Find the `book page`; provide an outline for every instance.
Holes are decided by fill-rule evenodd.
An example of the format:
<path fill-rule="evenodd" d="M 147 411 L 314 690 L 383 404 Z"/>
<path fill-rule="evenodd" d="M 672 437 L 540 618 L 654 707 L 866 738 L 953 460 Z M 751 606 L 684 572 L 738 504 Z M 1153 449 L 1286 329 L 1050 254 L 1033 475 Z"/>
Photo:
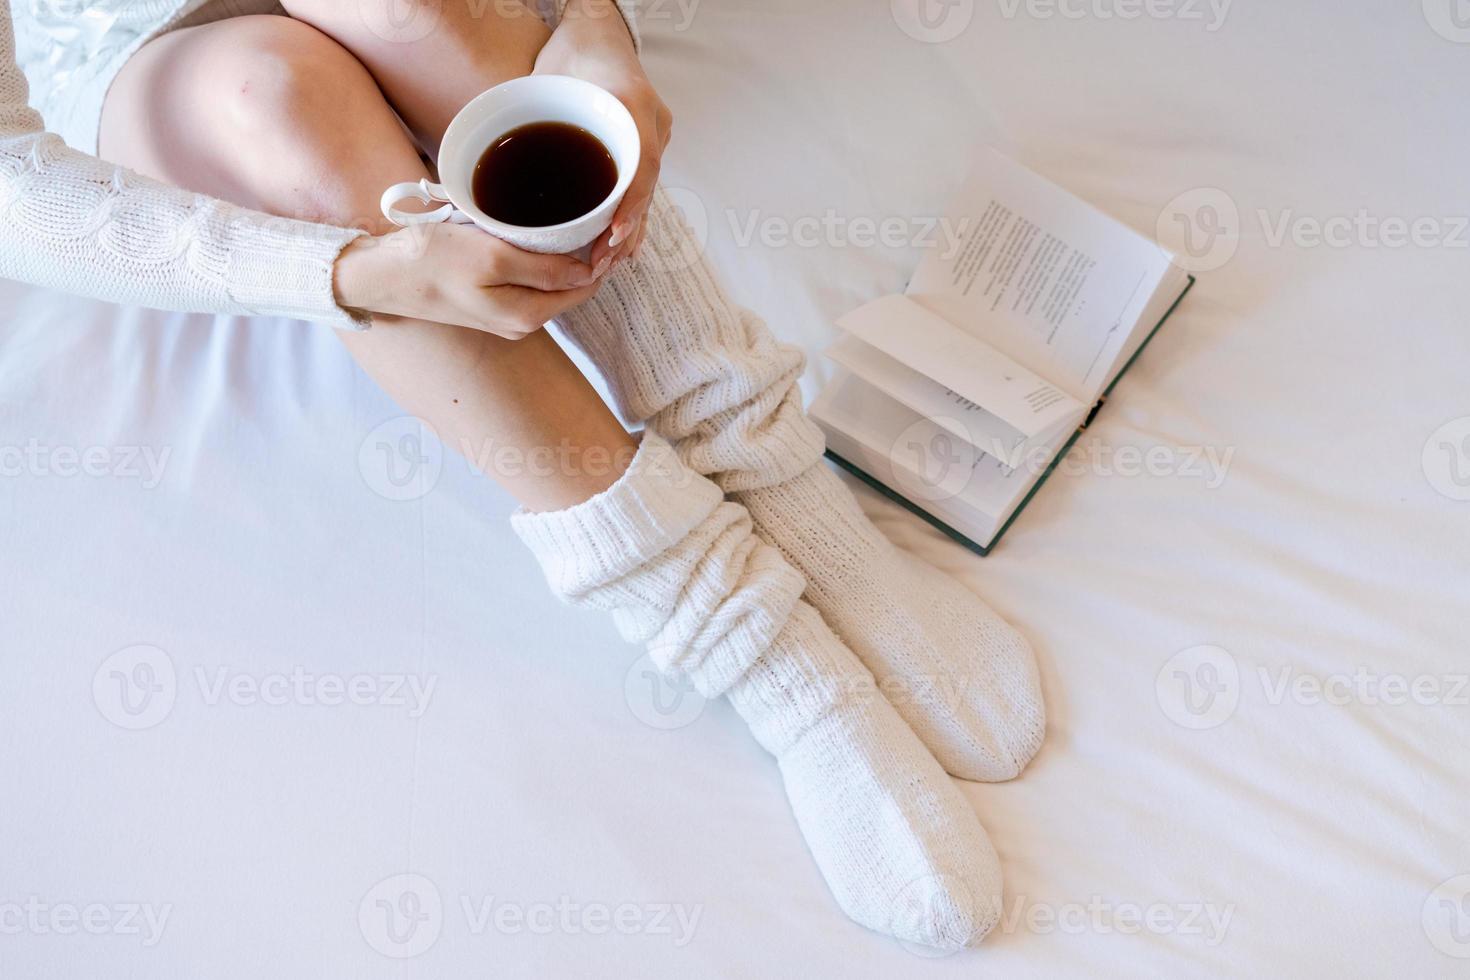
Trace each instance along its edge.
<path fill-rule="evenodd" d="M 1052 430 L 1044 430 L 1040 435 L 1028 436 L 965 396 L 945 387 L 848 333 L 824 352 L 827 357 L 898 403 L 918 413 L 983 452 L 1010 466 L 1030 452 L 1038 443 L 1050 437 Z M 1081 418 L 1072 418 L 1063 423 L 1075 427 Z"/>
<path fill-rule="evenodd" d="M 1036 436 L 1072 418 L 1079 420 L 1086 413 L 1082 403 L 981 340 L 961 330 L 904 296 L 885 296 L 838 318 L 838 325 L 868 345 L 975 404 L 1026 437 Z"/>
<path fill-rule="evenodd" d="M 824 352 L 827 357 L 895 400 L 932 420 L 973 445 L 982 448 L 994 443 L 1010 447 L 1026 441 L 1025 435 L 973 401 L 937 383 L 848 333 Z"/>
<path fill-rule="evenodd" d="M 948 430 L 880 393 L 856 376 L 841 369 L 810 408 L 811 417 L 824 429 L 831 449 L 914 504 L 982 545 L 988 545 L 1041 477 L 1046 465 L 1070 436 L 1070 429 L 1057 429 L 1038 445 L 1025 465 L 1013 468 L 954 439 Z"/>
<path fill-rule="evenodd" d="M 950 210 L 957 232 L 927 249 L 906 293 L 944 319 L 984 341 L 1084 404 L 1096 401 L 1126 341 L 1170 266 L 1167 253 L 1153 242 L 995 151 L 985 152 Z"/>
<path fill-rule="evenodd" d="M 890 487 L 921 507 L 958 499 L 981 513 L 999 513 L 1011 507 L 1026 488 L 1026 481 L 993 457 L 983 454 L 929 419 L 888 398 L 851 374 L 840 371 L 809 410 L 841 454 L 838 442 L 850 441 L 862 447 L 865 460 L 851 459 Z"/>
<path fill-rule="evenodd" d="M 1104 381 L 1105 391 L 1125 368 L 1178 300 L 1189 285 L 1189 275 L 1177 266 L 1171 266 L 1161 282 L 1158 290 L 1141 315 L 1138 328 L 1132 333 L 1118 354 Z"/>

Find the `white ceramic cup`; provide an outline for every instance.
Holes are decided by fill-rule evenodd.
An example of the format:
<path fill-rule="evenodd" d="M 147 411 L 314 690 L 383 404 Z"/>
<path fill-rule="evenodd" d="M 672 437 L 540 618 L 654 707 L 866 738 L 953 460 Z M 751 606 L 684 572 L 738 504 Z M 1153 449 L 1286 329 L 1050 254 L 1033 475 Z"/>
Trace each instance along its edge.
<path fill-rule="evenodd" d="M 392 185 L 384 192 L 380 205 L 385 218 L 400 226 L 448 221 L 473 224 L 522 249 L 544 253 L 571 253 L 589 244 L 607 229 L 636 171 L 641 154 L 637 126 L 623 103 L 601 87 L 569 76 L 533 75 L 513 79 L 487 90 L 468 103 L 451 122 L 442 141 L 438 159 L 440 183 L 423 180 Z M 579 126 L 596 136 L 610 152 L 617 169 L 617 182 L 608 197 L 586 214 L 559 224 L 535 227 L 512 225 L 494 219 L 476 207 L 471 187 L 473 171 L 485 150 L 498 138 L 514 128 L 534 122 L 562 122 Z M 398 210 L 396 205 L 409 198 L 424 203 L 445 202 L 443 208 L 415 214 Z"/>

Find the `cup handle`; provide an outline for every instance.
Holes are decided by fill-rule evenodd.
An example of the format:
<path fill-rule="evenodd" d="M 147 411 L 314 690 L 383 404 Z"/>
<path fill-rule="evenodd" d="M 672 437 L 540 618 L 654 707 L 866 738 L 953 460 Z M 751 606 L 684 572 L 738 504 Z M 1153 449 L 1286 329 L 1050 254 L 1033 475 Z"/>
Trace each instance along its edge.
<path fill-rule="evenodd" d="M 390 186 L 383 194 L 380 200 L 380 207 L 384 216 L 394 224 L 403 227 L 448 221 L 456 223 L 472 223 L 472 219 L 453 206 L 442 185 L 424 178 L 415 182 L 404 182 Z M 400 202 L 411 198 L 422 203 L 444 202 L 444 206 L 429 212 L 416 213 L 398 211 L 395 206 Z"/>

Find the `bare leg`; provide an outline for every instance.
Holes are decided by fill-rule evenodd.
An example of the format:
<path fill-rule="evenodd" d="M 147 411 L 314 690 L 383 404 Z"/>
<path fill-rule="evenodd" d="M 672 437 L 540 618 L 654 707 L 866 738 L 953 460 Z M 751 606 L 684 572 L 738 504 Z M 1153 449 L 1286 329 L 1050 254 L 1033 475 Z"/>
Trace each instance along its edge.
<path fill-rule="evenodd" d="M 808 580 L 807 597 L 889 690 L 929 692 L 935 678 L 945 678 L 944 697 L 927 694 L 903 698 L 898 707 L 951 772 L 970 779 L 997 780 L 1015 777 L 1040 747 L 1046 724 L 1035 658 L 1024 638 L 959 583 L 897 551 L 868 520 L 837 478 L 821 464 L 822 434 L 804 415 L 795 381 L 803 366 L 799 352 L 782 348 L 757 317 L 733 305 L 665 202 L 652 209 L 648 247 L 672 261 L 633 263 L 608 277 L 598 294 L 561 318 L 564 329 L 605 370 L 627 418 L 647 420 L 651 430 L 678 443 L 679 451 L 751 512 L 758 534 L 777 545 Z M 470 4 L 447 2 L 434 32 L 388 51 L 361 22 L 340 15 L 337 0 L 284 0 L 293 14 L 315 20 L 371 66 L 396 59 L 443 66 L 436 74 L 384 68 L 383 91 L 421 138 L 431 141 L 449 112 L 495 80 L 489 56 L 498 27 L 470 15 Z M 367 9 L 390 0 L 361 0 Z M 440 0 L 421 0 L 426 10 Z"/>
<path fill-rule="evenodd" d="M 274 213 L 386 230 L 375 210 L 380 193 L 389 183 L 426 176 L 425 168 L 370 74 L 356 58 L 316 29 L 286 17 L 262 16 L 236 18 L 169 34 L 150 43 L 131 60 L 108 95 L 101 136 L 102 154 L 153 177 Z M 359 364 L 404 408 L 431 423 L 449 448 L 511 446 L 528 453 L 551 448 L 572 465 L 490 474 L 533 511 L 572 506 L 613 484 L 626 466 L 635 442 L 545 331 L 515 343 L 477 331 L 418 321 L 390 320 L 363 334 L 341 334 Z"/>
<path fill-rule="evenodd" d="M 383 94 L 429 153 L 435 156 L 443 133 L 458 110 L 477 94 L 503 81 L 530 74 L 537 54 L 550 36 L 550 30 L 521 0 L 358 0 L 352 4 L 334 0 L 282 0 L 291 16 L 314 26 L 349 50 L 371 72 Z"/>

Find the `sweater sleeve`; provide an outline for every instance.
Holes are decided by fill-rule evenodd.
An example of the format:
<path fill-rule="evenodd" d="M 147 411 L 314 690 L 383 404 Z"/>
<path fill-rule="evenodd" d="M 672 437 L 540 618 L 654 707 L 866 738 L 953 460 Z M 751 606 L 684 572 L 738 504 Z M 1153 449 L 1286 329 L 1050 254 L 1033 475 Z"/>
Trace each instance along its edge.
<path fill-rule="evenodd" d="M 272 216 L 158 183 L 67 147 L 57 136 L 45 132 L 41 116 L 29 107 L 27 83 L 16 62 L 10 0 L 0 0 L 0 276 L 116 302 L 183 311 L 289 316 L 348 329 L 364 329 L 371 323 L 365 313 L 342 310 L 334 300 L 333 267 L 343 247 L 364 232 Z"/>

